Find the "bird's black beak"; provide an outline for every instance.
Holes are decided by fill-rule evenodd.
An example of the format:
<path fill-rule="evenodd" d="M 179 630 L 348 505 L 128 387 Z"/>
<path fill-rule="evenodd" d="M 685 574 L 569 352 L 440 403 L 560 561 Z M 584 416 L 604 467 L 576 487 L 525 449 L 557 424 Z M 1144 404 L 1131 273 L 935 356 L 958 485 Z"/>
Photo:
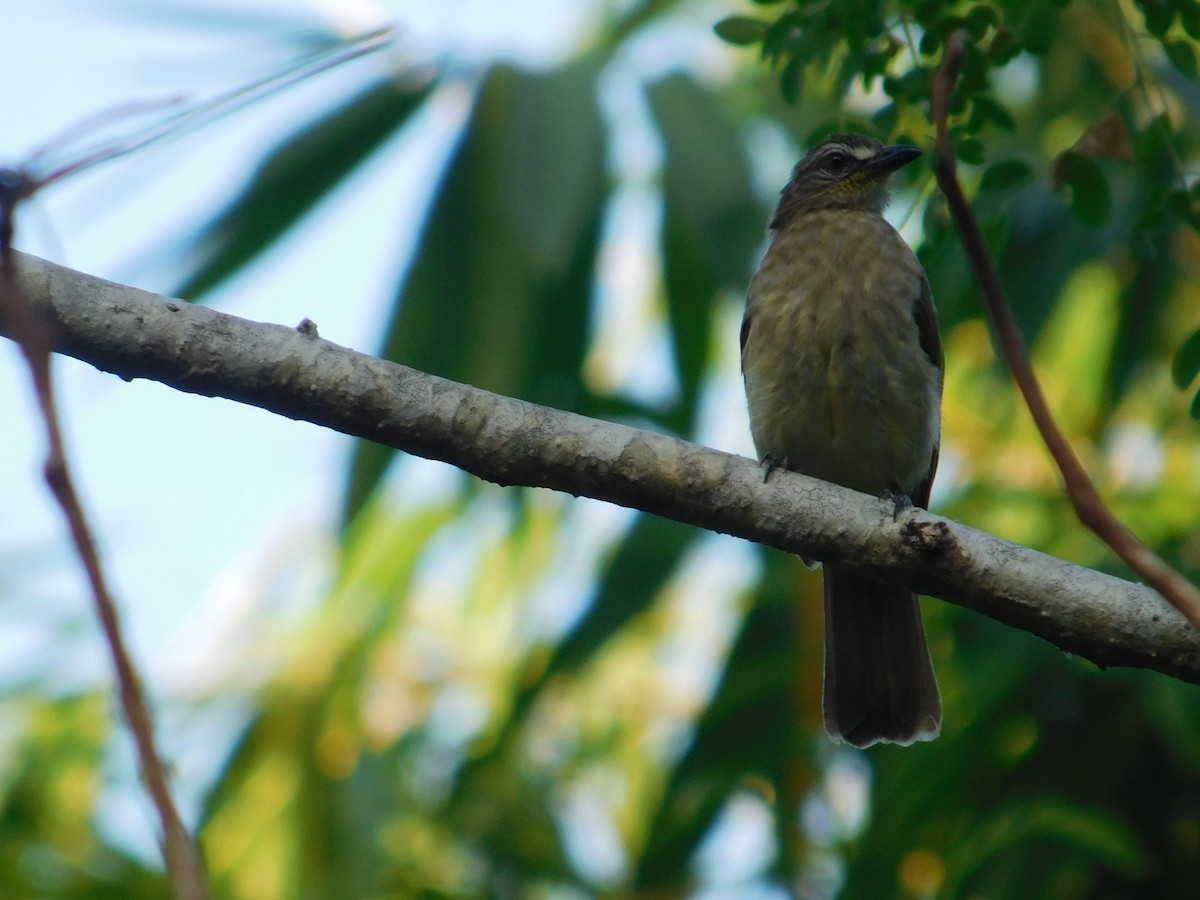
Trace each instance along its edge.
<path fill-rule="evenodd" d="M 922 155 L 922 151 L 917 147 L 909 145 L 897 145 L 887 147 L 877 156 L 869 162 L 867 168 L 872 174 L 881 175 L 889 174 L 915 160 Z"/>

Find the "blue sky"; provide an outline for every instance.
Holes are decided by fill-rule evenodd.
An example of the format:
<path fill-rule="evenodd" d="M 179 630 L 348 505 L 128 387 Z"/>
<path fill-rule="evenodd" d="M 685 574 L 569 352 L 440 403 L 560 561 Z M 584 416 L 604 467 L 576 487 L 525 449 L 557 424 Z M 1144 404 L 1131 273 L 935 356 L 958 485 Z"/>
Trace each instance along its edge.
<path fill-rule="evenodd" d="M 94 526 L 133 650 L 157 699 L 188 695 L 214 644 L 260 599 L 266 584 L 281 571 L 322 554 L 339 501 L 348 438 L 231 402 L 194 397 L 145 381 L 128 383 L 62 357 L 54 369 L 70 460 Z M 485 58 L 500 49 L 534 58 L 560 43 L 563 29 L 578 28 L 585 4 L 528 4 L 546 9 L 538 28 L 504 37 L 504 3 L 359 3 L 326 3 L 359 30 L 390 19 L 404 24 L 394 50 L 330 71 L 191 134 L 107 164 L 53 186 L 22 210 L 16 247 L 108 279 L 165 292 L 176 276 L 155 265 L 155 254 L 203 221 L 239 186 L 262 153 L 308 116 L 323 110 L 393 65 L 427 64 L 449 55 Z M 185 94 L 198 102 L 277 70 L 298 52 L 280 38 L 288 22 L 319 23 L 321 10 L 285 0 L 205 3 L 197 17 L 190 2 L 129 3 L 46 0 L 10 6 L 0 36 L 0 72 L 10 89 L 0 96 L 0 161 L 12 166 L 71 122 L 118 102 Z M 447 149 L 469 109 L 467 91 L 448 91 L 424 112 L 412 130 L 382 152 L 270 255 L 210 300 L 221 310 L 259 321 L 294 323 L 307 316 L 317 322 L 323 337 L 369 352 L 375 351 L 402 262 Z M 0 467 L 0 679 L 21 680 L 33 673 L 64 689 L 110 681 L 108 662 L 79 569 L 66 545 L 64 526 L 39 477 L 43 446 L 22 363 L 13 345 L 0 340 L 0 407 L 7 412 Z M 128 760 L 116 760 L 116 782 L 102 819 L 153 859 L 152 825 Z M 158 731 L 179 773 L 185 813 L 222 746 L 212 733 L 201 742 L 168 719 Z M 260 18 L 256 27 L 221 22 L 214 9 Z"/>
<path fill-rule="evenodd" d="M 150 665 L 174 658 L 173 641 L 195 624 L 213 582 L 266 555 L 280 540 L 328 521 L 341 486 L 333 478 L 348 448 L 340 436 L 224 401 L 191 397 L 145 381 L 127 384 L 70 360 L 59 360 L 56 371 L 72 461 L 107 552 L 106 557 L 140 652 Z M 203 129 L 53 186 L 23 211 L 16 246 L 96 275 L 162 292 L 174 277 L 153 265 L 154 253 L 192 228 L 239 186 L 258 155 L 313 110 L 323 109 L 390 65 L 383 56 L 354 61 Z M 116 101 L 185 93 L 199 101 L 278 68 L 296 51 L 265 32 L 197 27 L 186 20 L 142 25 L 137 11 L 107 19 L 106 8 L 53 1 L 21 5 L 7 13 L 2 52 L 6 83 L 26 86 L 0 99 L 5 123 L 0 153 L 11 165 L 67 123 Z M 371 352 L 394 285 L 400 249 L 412 243 L 420 204 L 465 105 L 459 112 L 444 102 L 401 147 L 391 147 L 263 262 L 212 299 L 221 310 L 262 321 L 293 323 L 308 315 L 331 340 Z M 30 552 L 60 545 L 61 525 L 37 476 L 41 443 L 16 352 L 6 344 L 0 357 L 0 403 L 11 412 L 9 434 L 0 449 L 0 554 L 22 560 L 16 572 L 31 569 L 40 594 L 68 606 L 81 602 L 73 569 Z M 295 12 L 296 4 L 258 0 L 255 9 Z"/>

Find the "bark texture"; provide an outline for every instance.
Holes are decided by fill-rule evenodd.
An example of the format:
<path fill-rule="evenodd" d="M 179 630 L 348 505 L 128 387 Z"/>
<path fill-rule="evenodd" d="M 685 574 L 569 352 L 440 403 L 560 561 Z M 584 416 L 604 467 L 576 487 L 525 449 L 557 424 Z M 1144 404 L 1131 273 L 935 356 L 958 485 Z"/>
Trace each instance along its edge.
<path fill-rule="evenodd" d="M 766 484 L 757 462 L 656 433 L 543 407 L 452 382 L 334 344 L 317 336 L 307 320 L 296 327 L 258 323 L 97 278 L 17 253 L 21 288 L 54 329 L 56 350 L 125 379 L 148 378 L 187 392 L 237 401 L 454 465 L 496 484 L 536 486 L 604 500 L 772 546 L 791 553 L 833 562 L 852 560 L 860 570 L 971 609 L 1031 633 L 1101 666 L 1138 666 L 1200 684 L 1200 633 L 1154 591 L 1014 544 L 918 509 L 905 510 L 893 519 L 894 504 L 788 471 L 776 471 Z"/>

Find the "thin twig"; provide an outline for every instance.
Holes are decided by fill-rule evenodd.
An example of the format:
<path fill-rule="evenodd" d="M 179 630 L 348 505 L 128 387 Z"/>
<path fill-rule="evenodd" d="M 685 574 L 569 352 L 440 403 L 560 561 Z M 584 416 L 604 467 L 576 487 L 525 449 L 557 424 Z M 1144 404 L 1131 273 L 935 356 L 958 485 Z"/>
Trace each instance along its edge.
<path fill-rule="evenodd" d="M 65 454 L 53 390 L 51 363 L 52 336 L 49 327 L 33 313 L 16 283 L 10 242 L 11 208 L 0 212 L 4 227 L 0 230 L 0 310 L 27 363 L 48 441 L 43 474 L 67 521 L 74 546 L 84 568 L 117 675 L 121 705 L 134 737 L 142 779 L 152 799 L 162 827 L 164 856 L 174 895 L 179 900 L 206 900 L 210 896 L 198 852 L 186 830 L 172 798 L 155 739 L 151 714 L 134 664 L 126 646 L 115 605 L 105 579 L 95 541 L 73 483 Z"/>
<path fill-rule="evenodd" d="M 43 474 L 67 521 L 77 553 L 83 565 L 116 671 L 121 705 L 135 740 L 141 777 L 154 803 L 162 827 L 164 857 L 173 894 L 179 900 L 208 900 L 210 893 L 199 853 L 176 808 L 154 736 L 153 721 L 138 673 L 126 646 L 116 607 L 105 579 L 99 553 L 67 464 L 52 384 L 51 353 L 56 335 L 35 312 L 17 283 L 12 246 L 15 213 L 19 204 L 50 184 L 98 164 L 124 156 L 170 136 L 177 136 L 244 106 L 265 95 L 385 46 L 394 36 L 394 28 L 384 26 L 263 79 L 188 108 L 134 132 L 75 153 L 74 158 L 53 167 L 44 158 L 105 124 L 180 104 L 181 98 L 121 104 L 86 118 L 66 129 L 16 168 L 0 167 L 0 321 L 19 345 L 27 363 L 47 436 L 47 454 Z M 36 175 L 35 168 L 50 171 Z"/>
<path fill-rule="evenodd" d="M 947 43 L 946 55 L 933 83 L 933 112 L 937 134 L 936 157 L 936 179 L 947 201 L 987 307 L 1001 349 L 1024 400 L 1062 476 L 1069 497 L 1080 521 L 1099 537 L 1147 583 L 1178 609 L 1195 626 L 1200 629 L 1200 591 L 1130 532 L 1107 507 L 1064 435 L 1056 424 L 1030 364 L 1025 345 L 1001 285 L 999 276 L 979 225 L 957 179 L 955 152 L 947 127 L 949 101 L 963 60 L 967 38 L 959 32 Z"/>
<path fill-rule="evenodd" d="M 1155 126 L 1160 115 L 1169 121 L 1171 106 L 1162 81 L 1152 75 L 1152 69 L 1146 58 L 1142 41 L 1132 27 L 1123 9 L 1114 3 L 1113 13 L 1121 25 L 1125 45 L 1134 64 L 1135 74 L 1133 88 L 1141 93 L 1146 112 L 1151 117 L 1151 128 Z M 1181 158 L 1173 141 L 1169 139 L 1170 127 L 1169 123 L 1166 128 L 1168 138 L 1162 145 L 1172 164 L 1176 184 L 1186 190 L 1188 186 L 1187 168 Z M 1157 96 L 1157 104 L 1151 92 L 1151 83 Z M 1154 115 L 1157 108 L 1159 116 Z"/>

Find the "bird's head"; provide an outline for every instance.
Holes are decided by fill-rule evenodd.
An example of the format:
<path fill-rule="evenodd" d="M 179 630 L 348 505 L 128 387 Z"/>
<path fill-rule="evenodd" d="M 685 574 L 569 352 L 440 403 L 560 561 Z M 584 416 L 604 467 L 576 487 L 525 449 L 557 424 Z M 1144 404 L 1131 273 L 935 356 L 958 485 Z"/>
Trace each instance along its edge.
<path fill-rule="evenodd" d="M 857 134 L 835 134 L 813 147 L 796 166 L 784 190 L 771 228 L 781 228 L 797 214 L 823 209 L 864 209 L 882 212 L 888 201 L 890 177 L 898 169 L 919 157 L 922 153 L 918 148 L 907 145 L 886 146 L 877 139 Z"/>

